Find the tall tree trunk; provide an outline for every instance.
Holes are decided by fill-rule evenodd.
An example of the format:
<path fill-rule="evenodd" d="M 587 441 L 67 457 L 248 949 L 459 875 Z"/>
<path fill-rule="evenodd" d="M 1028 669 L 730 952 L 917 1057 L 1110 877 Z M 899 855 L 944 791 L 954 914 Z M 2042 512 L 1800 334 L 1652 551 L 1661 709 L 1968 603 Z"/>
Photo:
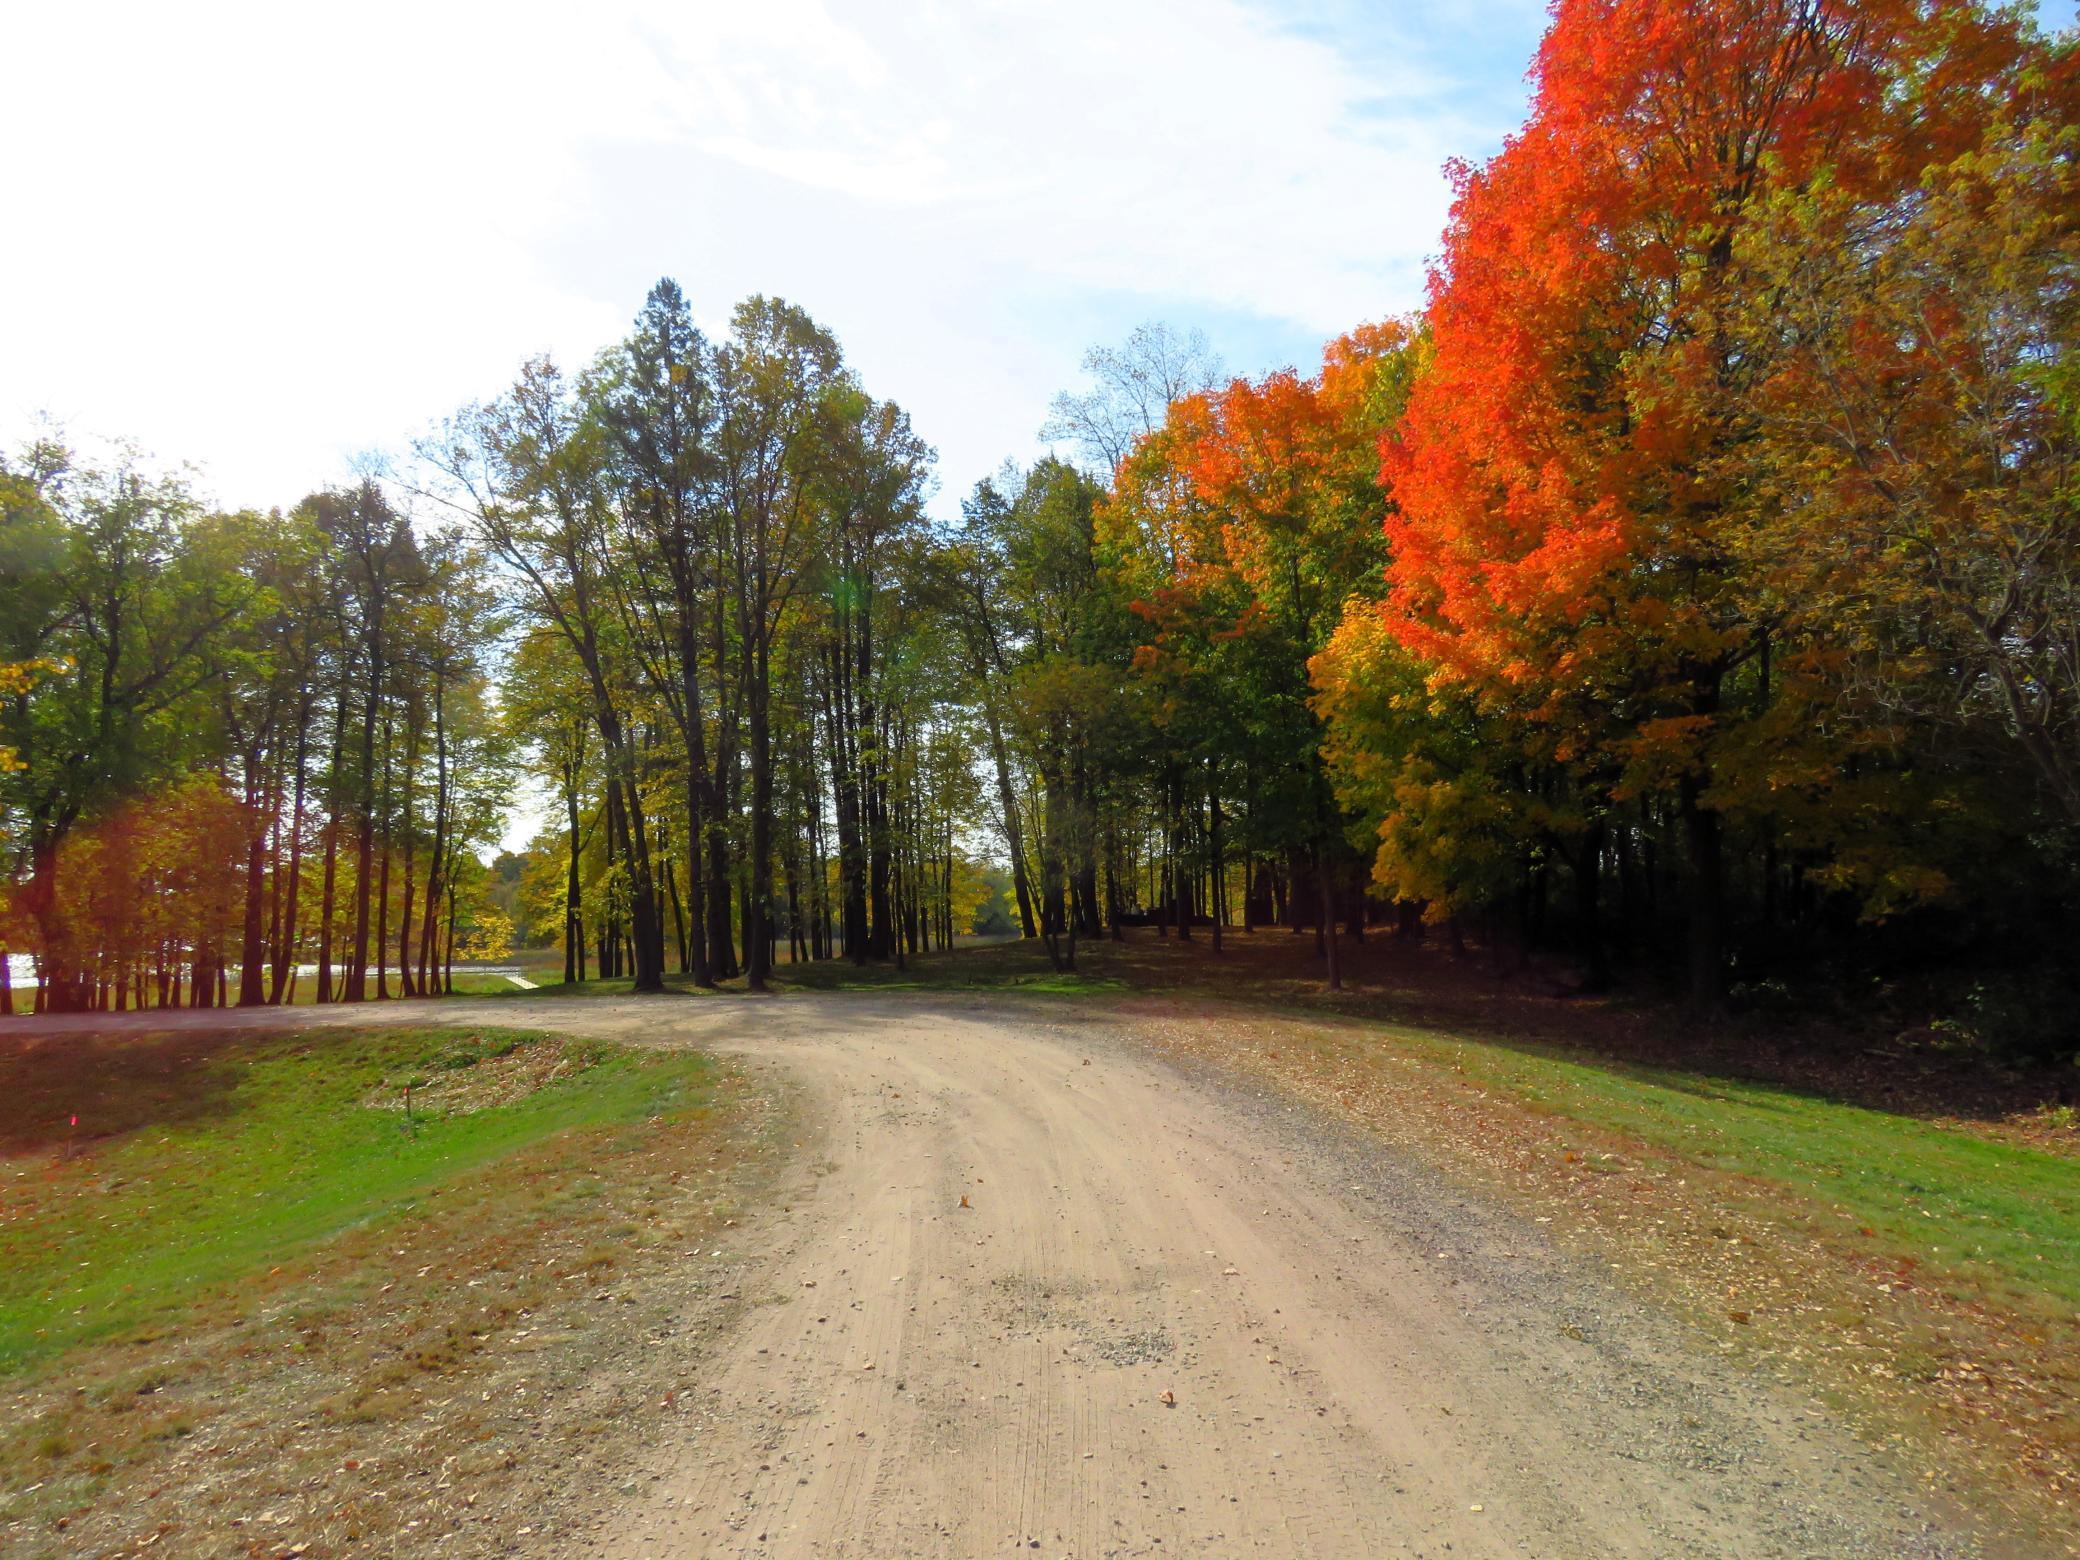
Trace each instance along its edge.
<path fill-rule="evenodd" d="M 726 686 L 727 648 L 726 615 L 722 591 L 716 592 L 711 620 L 713 657 L 718 687 L 717 740 L 709 792 L 704 873 L 708 894 L 709 963 L 715 980 L 732 978 L 738 971 L 732 928 L 731 879 L 727 822 L 736 758 L 734 740 L 736 711 L 731 707 Z"/>
<path fill-rule="evenodd" d="M 322 1004 L 335 1000 L 332 959 L 335 924 L 338 835 L 344 802 L 342 775 L 345 724 L 349 690 L 347 674 L 343 666 L 339 696 L 335 708 L 328 776 L 327 818 L 324 831 L 325 849 L 322 877 L 320 931 L 316 1000 Z"/>
<path fill-rule="evenodd" d="M 617 712 L 607 703 L 603 687 L 596 692 L 600 702 L 600 723 L 609 775 L 610 815 L 619 819 L 631 882 L 631 926 L 630 949 L 634 966 L 634 991 L 654 992 L 663 990 L 661 921 L 632 749 Z"/>
<path fill-rule="evenodd" d="M 437 973 L 433 966 L 438 943 L 438 923 L 443 881 L 451 848 L 450 825 L 449 770 L 445 722 L 446 664 L 444 660 L 436 666 L 435 687 L 436 788 L 433 850 L 430 854 L 426 884 L 424 922 L 418 952 L 418 983 L 421 994 L 431 994 L 438 988 Z"/>
<path fill-rule="evenodd" d="M 1190 888 L 1191 878 L 1186 859 L 1184 800 L 1185 779 L 1180 765 L 1173 763 L 1166 767 L 1170 832 L 1169 855 L 1171 867 L 1170 886 L 1174 904 L 1174 915 L 1181 942 L 1193 940 L 1192 924 L 1195 911 Z"/>
<path fill-rule="evenodd" d="M 1324 953 L 1326 985 L 1330 991 L 1341 990 L 1339 947 L 1333 900 L 1332 877 L 1326 845 L 1317 848 L 1315 865 L 1321 945 Z"/>
<path fill-rule="evenodd" d="M 790 966 L 806 961 L 807 953 L 801 910 L 799 840 L 797 835 L 782 856 L 783 886 L 785 896 L 789 960 Z"/>
<path fill-rule="evenodd" d="M 244 755 L 243 784 L 247 814 L 247 844 L 241 936 L 239 1007 L 261 1006 L 264 999 L 265 944 L 263 935 L 265 896 L 267 819 L 261 798 L 265 791 L 258 751 Z"/>
<path fill-rule="evenodd" d="M 1610 985 L 1610 970 L 1601 924 L 1601 871 L 1606 831 L 1604 822 L 1599 818 L 1586 831 L 1572 863 L 1575 892 L 1575 929 L 1578 953 L 1583 970 L 1583 990 L 1600 993 Z"/>
<path fill-rule="evenodd" d="M 404 767 L 402 833 L 403 858 L 401 864 L 403 891 L 398 939 L 400 995 L 407 997 L 418 995 L 413 965 L 412 930 L 416 891 L 413 815 L 414 790 L 420 741 L 416 701 L 406 714 L 409 726 Z M 434 913 L 429 903 L 428 916 Z"/>
<path fill-rule="evenodd" d="M 1705 1016 L 1719 1010 L 1724 994 L 1725 888 L 1721 821 L 1718 812 L 1702 801 L 1709 777 L 1701 772 L 1684 775 L 1679 785 L 1679 804 L 1690 873 L 1690 911 L 1688 931 L 1689 1004 L 1694 1015 Z M 1719 674 L 1714 671 L 1701 680 L 1694 711 L 1704 717 L 1717 716 L 1719 705 Z"/>
<path fill-rule="evenodd" d="M 578 790 L 578 760 L 574 758 L 563 766 L 569 838 L 569 857 L 565 905 L 565 983 L 583 982 L 585 957 L 581 873 L 581 835 Z"/>
<path fill-rule="evenodd" d="M 355 1002 L 365 1000 L 369 946 L 371 901 L 376 833 L 376 735 L 382 680 L 381 654 L 372 651 L 373 664 L 362 714 L 359 824 L 357 833 L 355 903 L 353 939 L 348 960 L 346 1001 Z"/>
<path fill-rule="evenodd" d="M 276 1006 L 283 1003 L 294 967 L 299 936 L 301 871 L 306 802 L 308 730 L 312 711 L 310 701 L 306 699 L 299 712 L 297 743 L 295 752 L 288 877 L 285 899 L 284 933 L 277 942 L 269 1001 Z"/>
<path fill-rule="evenodd" d="M 752 801 L 749 887 L 745 936 L 747 956 L 747 987 L 753 991 L 767 991 L 772 942 L 772 852 L 771 821 L 773 786 L 770 728 L 770 654 L 763 623 L 755 624 L 747 699 L 750 729 Z"/>
<path fill-rule="evenodd" d="M 821 961 L 831 957 L 830 912 L 827 890 L 828 858 L 824 829 L 823 799 L 812 746 L 807 763 L 809 794 L 809 819 L 811 944 L 811 960 Z M 813 711 L 808 717 L 813 724 Z"/>
<path fill-rule="evenodd" d="M 1687 775 L 1680 784 L 1680 809 L 1690 872 L 1687 944 L 1690 1007 L 1695 1015 L 1708 1015 L 1718 1009 L 1724 994 L 1724 872 L 1721 827 L 1718 813 L 1701 802 L 1702 781 Z"/>
<path fill-rule="evenodd" d="M 384 721 L 382 774 L 380 807 L 382 823 L 379 847 L 379 878 L 376 893 L 376 923 L 373 944 L 376 980 L 376 997 L 386 1001 L 390 995 L 387 982 L 387 934 L 391 864 L 390 820 L 392 808 L 392 726 L 387 716 Z"/>
<path fill-rule="evenodd" d="M 1210 754 L 1207 759 L 1209 812 L 1209 839 L 1212 862 L 1213 892 L 1210 897 L 1212 914 L 1211 923 L 1211 946 L 1216 955 L 1223 951 L 1223 922 L 1225 918 L 1225 872 L 1226 862 L 1224 850 L 1223 818 L 1218 789 L 1218 771 L 1215 759 Z"/>
<path fill-rule="evenodd" d="M 283 789 L 287 777 L 278 765 L 272 784 L 270 803 L 270 838 L 267 846 L 268 874 L 266 924 L 263 934 L 264 985 L 269 988 L 262 1001 L 277 1001 L 272 992 L 273 972 L 279 965 L 284 933 L 284 892 L 286 885 L 283 838 L 286 830 Z"/>
<path fill-rule="evenodd" d="M 676 863 L 667 851 L 659 850 L 673 918 L 674 940 L 679 972 L 683 976 L 690 972 L 691 964 L 687 928 L 683 904 L 676 877 Z"/>
<path fill-rule="evenodd" d="M 896 950 L 894 918 L 894 887 L 891 876 L 891 845 L 886 778 L 884 773 L 876 772 L 865 786 L 867 837 L 868 948 L 871 957 L 882 959 L 890 958 Z"/>
<path fill-rule="evenodd" d="M 707 826 L 717 810 L 708 790 L 705 720 L 698 674 L 699 640 L 699 607 L 689 566 L 682 561 L 674 572 L 682 734 L 687 751 L 684 785 L 684 803 L 687 819 L 686 843 L 689 874 L 687 892 L 690 926 L 687 934 L 695 986 L 711 990 L 715 984 L 714 950 L 709 943 L 702 862 Z"/>

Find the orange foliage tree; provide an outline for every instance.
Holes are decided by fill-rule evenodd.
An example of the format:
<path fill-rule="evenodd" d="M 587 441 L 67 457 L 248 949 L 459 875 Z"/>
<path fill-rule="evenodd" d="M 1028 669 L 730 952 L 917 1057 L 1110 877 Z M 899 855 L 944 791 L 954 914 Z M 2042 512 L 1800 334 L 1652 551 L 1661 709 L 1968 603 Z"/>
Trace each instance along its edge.
<path fill-rule="evenodd" d="M 1715 1001 L 1724 978 L 1725 812 L 1738 803 L 1719 755 L 1745 722 L 1772 703 L 1767 678 L 1775 624 L 1738 566 L 1731 531 L 1743 494 L 1723 459 L 1741 435 L 1742 411 L 1775 364 L 1732 324 L 1759 284 L 1739 242 L 1761 205 L 1783 192 L 1830 186 L 1876 204 L 1912 200 L 1924 168 L 1970 149 L 2030 55 L 2013 19 L 1966 4 L 1823 0 L 1561 0 L 1535 62 L 1531 119 L 1486 167 L 1456 169 L 1457 197 L 1432 291 L 1433 359 L 1386 454 L 1391 591 L 1385 621 L 1396 644 L 1507 720 L 1529 753 L 1563 775 L 1589 808 L 1646 797 L 1673 810 L 1688 862 L 1689 984 L 1699 1002 Z M 1767 790 L 1770 763 L 1745 768 Z"/>
<path fill-rule="evenodd" d="M 69 887 L 57 904 L 42 955 L 87 982 L 93 994 L 89 1006 L 101 1010 L 182 1002 L 183 973 L 192 975 L 186 999 L 194 1006 L 222 1006 L 230 963 L 240 947 L 240 913 L 247 842 L 255 826 L 253 812 L 217 776 L 195 773 L 156 791 L 127 799 L 71 831 L 58 847 L 60 877 Z"/>
<path fill-rule="evenodd" d="M 1348 891 L 1346 828 L 1321 762 L 1321 727 L 1310 706 L 1307 662 L 1323 647 L 1351 599 L 1377 596 L 1385 557 L 1377 521 L 1379 440 L 1400 410 L 1420 354 L 1419 337 L 1404 323 L 1392 321 L 1362 327 L 1328 344 L 1320 372 L 1306 379 L 1289 369 L 1181 399 L 1120 466 L 1106 518 L 1133 586 L 1145 636 L 1135 661 L 1171 753 L 1160 787 L 1174 834 L 1183 766 L 1190 761 L 1202 771 L 1194 785 L 1210 798 L 1208 847 L 1225 861 L 1220 796 L 1240 790 L 1246 809 L 1245 854 L 1285 852 L 1295 892 L 1303 875 L 1312 881 L 1313 915 L 1330 985 L 1338 982 L 1334 928 L 1339 917 L 1362 929 L 1363 902 Z"/>

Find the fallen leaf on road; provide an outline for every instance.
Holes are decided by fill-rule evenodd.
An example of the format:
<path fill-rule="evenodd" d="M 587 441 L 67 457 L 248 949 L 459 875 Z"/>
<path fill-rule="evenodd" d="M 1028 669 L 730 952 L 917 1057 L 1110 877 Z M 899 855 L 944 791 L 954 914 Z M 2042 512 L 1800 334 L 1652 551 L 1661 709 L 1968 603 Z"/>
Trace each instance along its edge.
<path fill-rule="evenodd" d="M 1167 1389 L 1161 1393 L 1159 1400 L 1165 1407 L 1174 1407 L 1177 1401 L 1173 1391 Z"/>
<path fill-rule="evenodd" d="M 960 1200 L 959 1206 L 964 1209 L 971 1208 L 970 1198 L 964 1194 Z"/>

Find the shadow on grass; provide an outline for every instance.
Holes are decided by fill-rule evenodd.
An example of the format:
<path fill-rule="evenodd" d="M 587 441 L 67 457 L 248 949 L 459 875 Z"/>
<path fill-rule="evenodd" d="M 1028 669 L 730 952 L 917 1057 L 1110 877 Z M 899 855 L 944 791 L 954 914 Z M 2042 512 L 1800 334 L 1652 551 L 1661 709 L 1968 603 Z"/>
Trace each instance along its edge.
<path fill-rule="evenodd" d="M 117 1032 L 36 1039 L 0 1037 L 0 1157 L 62 1151 L 69 1137 L 81 1145 L 151 1125 L 170 1126 L 221 1116 L 233 1109 L 232 1094 L 238 1080 L 237 1069 L 219 1065 L 226 1053 L 251 1049 L 265 1037 L 235 1032 Z M 75 1114 L 80 1119 L 76 1133 L 69 1123 Z"/>

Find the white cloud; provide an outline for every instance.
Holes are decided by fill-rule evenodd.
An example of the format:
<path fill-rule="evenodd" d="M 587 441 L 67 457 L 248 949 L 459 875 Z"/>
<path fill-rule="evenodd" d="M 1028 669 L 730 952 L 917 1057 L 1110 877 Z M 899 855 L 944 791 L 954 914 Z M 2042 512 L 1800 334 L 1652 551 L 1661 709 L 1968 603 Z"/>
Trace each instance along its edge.
<path fill-rule="evenodd" d="M 1231 317 L 1313 336 L 1414 303 L 1444 214 L 1443 158 L 1493 144 L 1494 76 L 1517 76 L 1537 20 L 1530 0 L 1493 0 L 1501 52 L 1482 80 L 1453 80 L 1430 43 L 1451 8 L 1315 16 L 1304 33 L 1235 0 L 1064 0 L 1057 4 L 384 4 L 343 8 L 69 4 L 8 7 L 0 32 L 12 75 L 0 111 L 15 207 L 0 261 L 0 432 L 46 407 L 87 433 L 134 434 L 163 457 L 200 460 L 225 502 L 271 504 L 342 474 L 348 452 L 396 442 L 461 400 L 495 392 L 529 351 L 581 360 L 620 331 L 656 274 L 678 274 L 711 324 L 745 291 L 784 291 L 837 328 L 875 391 L 902 400 L 941 451 L 950 495 L 1020 450 L 1095 327 L 1148 315 Z"/>

